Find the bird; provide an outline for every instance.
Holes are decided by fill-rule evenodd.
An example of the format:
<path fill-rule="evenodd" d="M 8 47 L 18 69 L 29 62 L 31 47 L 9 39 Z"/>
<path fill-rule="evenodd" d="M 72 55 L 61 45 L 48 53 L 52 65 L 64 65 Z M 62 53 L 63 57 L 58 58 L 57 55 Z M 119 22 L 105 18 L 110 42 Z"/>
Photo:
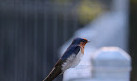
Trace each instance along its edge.
<path fill-rule="evenodd" d="M 78 65 L 81 59 L 84 54 L 84 50 L 86 43 L 90 42 L 85 38 L 75 38 L 67 49 L 64 53 L 62 57 L 60 58 L 59 59 L 56 63 L 51 71 L 48 75 L 43 81 L 52 81 L 59 75 L 63 74 L 67 69 L 72 68 L 73 68 Z"/>

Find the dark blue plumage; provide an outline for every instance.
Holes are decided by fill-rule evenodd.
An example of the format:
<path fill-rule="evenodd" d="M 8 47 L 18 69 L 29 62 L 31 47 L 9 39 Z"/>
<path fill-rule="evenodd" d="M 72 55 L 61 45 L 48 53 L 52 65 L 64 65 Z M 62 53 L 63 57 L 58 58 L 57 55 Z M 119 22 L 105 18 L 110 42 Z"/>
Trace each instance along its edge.
<path fill-rule="evenodd" d="M 80 38 L 75 38 L 72 42 L 71 44 L 67 49 L 61 59 L 64 60 L 68 58 L 71 54 L 78 54 L 78 53 L 80 50 L 80 46 L 79 45 L 81 41 L 84 41 L 84 39 Z"/>
<path fill-rule="evenodd" d="M 84 41 L 82 42 L 87 41 L 85 39 L 81 38 L 75 38 L 72 42 L 71 46 L 72 45 L 79 45 L 80 43 L 80 42 Z"/>
<path fill-rule="evenodd" d="M 78 53 L 80 50 L 80 46 L 74 45 L 73 45 L 69 46 L 69 47 L 64 54 L 61 59 L 64 60 L 68 58 L 71 54 L 78 54 Z"/>

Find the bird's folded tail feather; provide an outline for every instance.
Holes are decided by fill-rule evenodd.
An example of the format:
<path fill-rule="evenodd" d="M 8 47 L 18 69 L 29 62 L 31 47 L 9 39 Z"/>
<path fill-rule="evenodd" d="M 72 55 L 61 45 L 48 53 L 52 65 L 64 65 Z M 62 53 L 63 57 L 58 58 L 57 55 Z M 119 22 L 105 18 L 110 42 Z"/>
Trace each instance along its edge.
<path fill-rule="evenodd" d="M 42 81 L 51 81 L 55 79 L 60 73 L 61 75 L 61 71 L 62 72 L 60 67 L 54 67 L 47 77 Z"/>

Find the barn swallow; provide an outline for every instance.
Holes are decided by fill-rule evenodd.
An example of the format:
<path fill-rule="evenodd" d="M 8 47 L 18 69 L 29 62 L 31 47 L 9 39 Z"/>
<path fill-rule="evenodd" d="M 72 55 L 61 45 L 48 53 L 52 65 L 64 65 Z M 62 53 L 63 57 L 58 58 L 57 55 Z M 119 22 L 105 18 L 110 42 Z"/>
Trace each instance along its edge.
<path fill-rule="evenodd" d="M 50 81 L 54 80 L 57 76 L 64 73 L 64 71 L 65 71 L 70 68 L 74 68 L 77 64 L 78 65 L 81 59 L 81 58 L 84 54 L 84 48 L 87 42 L 89 42 L 87 39 L 83 38 L 75 38 L 72 42 L 71 44 L 67 49 L 63 55 L 57 62 L 49 74 L 43 81 Z"/>

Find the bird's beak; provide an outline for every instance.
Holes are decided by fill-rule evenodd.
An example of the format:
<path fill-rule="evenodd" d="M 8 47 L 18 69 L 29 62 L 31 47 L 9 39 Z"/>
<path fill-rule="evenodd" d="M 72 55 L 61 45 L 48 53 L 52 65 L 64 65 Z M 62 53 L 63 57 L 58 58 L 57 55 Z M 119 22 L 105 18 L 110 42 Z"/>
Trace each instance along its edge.
<path fill-rule="evenodd" d="M 87 42 L 91 42 L 89 39 Z"/>

